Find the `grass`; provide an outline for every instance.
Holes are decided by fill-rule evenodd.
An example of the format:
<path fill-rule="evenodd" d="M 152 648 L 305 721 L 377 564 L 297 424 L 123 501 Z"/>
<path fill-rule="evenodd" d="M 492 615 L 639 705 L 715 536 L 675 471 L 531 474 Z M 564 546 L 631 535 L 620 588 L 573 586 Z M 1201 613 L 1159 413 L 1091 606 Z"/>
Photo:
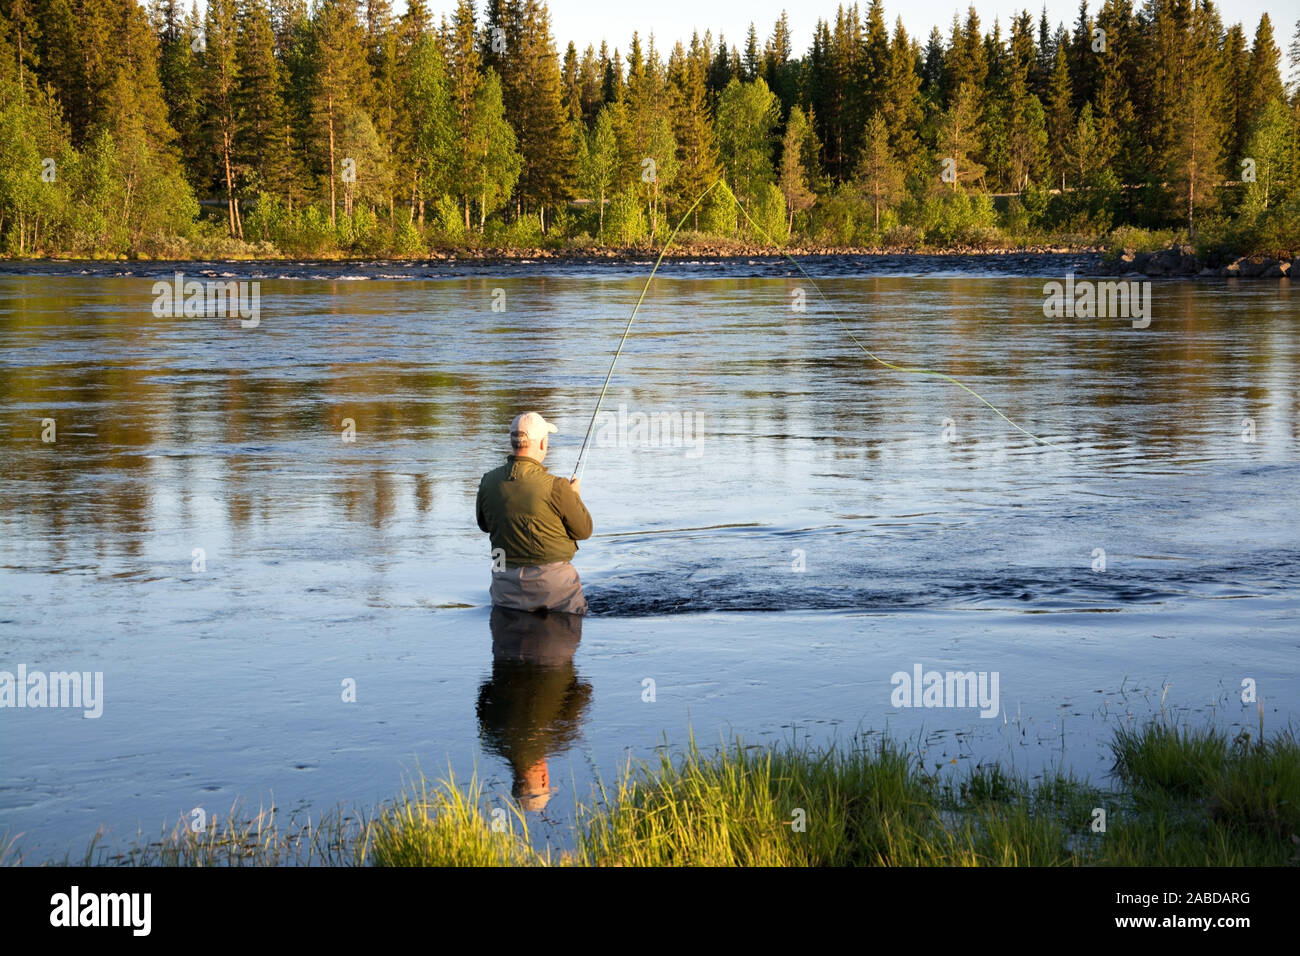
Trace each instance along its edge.
<path fill-rule="evenodd" d="M 413 779 L 400 796 L 365 815 L 329 812 L 315 822 L 291 814 L 281 821 L 274 809 L 249 816 L 238 807 L 195 833 L 182 823 L 158 839 L 110 849 L 97 834 L 81 863 L 103 865 L 610 866 L 897 866 L 1295 865 L 1300 862 L 1300 743 L 1291 729 L 1267 739 L 1244 733 L 1232 742 L 1214 728 L 1192 729 L 1163 717 L 1134 728 L 1119 726 L 1112 739 L 1114 789 L 1102 789 L 1059 772 L 1028 782 L 991 763 L 952 774 L 927 773 L 912 754 L 890 740 L 861 737 L 821 750 L 746 745 L 740 740 L 707 752 L 692 737 L 683 751 L 625 771 L 612 788 L 598 787 L 589 805 L 578 806 L 573 851 L 553 855 L 533 848 L 525 814 L 511 803 L 492 807 L 479 781 Z M 0 863 L 25 863 L 13 839 L 0 839 Z"/>

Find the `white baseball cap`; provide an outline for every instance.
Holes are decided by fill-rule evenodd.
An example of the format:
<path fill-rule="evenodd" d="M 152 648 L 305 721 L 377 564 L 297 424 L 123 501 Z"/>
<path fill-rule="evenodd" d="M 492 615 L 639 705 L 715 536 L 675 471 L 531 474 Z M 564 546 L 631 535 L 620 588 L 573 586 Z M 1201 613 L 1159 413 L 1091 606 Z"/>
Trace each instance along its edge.
<path fill-rule="evenodd" d="M 539 441 L 549 434 L 558 432 L 557 426 L 546 421 L 540 414 L 533 412 L 529 412 L 518 415 L 511 423 L 511 436 L 518 434 L 525 435 L 532 441 Z"/>

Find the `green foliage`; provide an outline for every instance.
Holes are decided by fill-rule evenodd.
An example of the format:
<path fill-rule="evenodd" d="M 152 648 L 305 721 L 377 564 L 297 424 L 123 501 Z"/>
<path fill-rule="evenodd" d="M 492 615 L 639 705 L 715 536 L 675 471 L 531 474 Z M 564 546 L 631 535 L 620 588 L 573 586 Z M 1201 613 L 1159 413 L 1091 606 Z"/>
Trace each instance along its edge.
<path fill-rule="evenodd" d="M 403 258 L 416 258 L 424 255 L 427 251 L 424 240 L 415 224 L 407 216 L 400 216 L 393 237 L 393 251 L 396 256 Z"/>
<path fill-rule="evenodd" d="M 545 239 L 538 217 L 533 215 L 507 222 L 500 219 L 490 219 L 484 231 L 484 239 L 488 244 L 500 247 L 523 248 L 535 248 L 543 245 Z"/>
<path fill-rule="evenodd" d="M 376 254 L 426 243 L 476 244 L 488 230 L 495 242 L 563 245 L 578 226 L 560 219 L 575 191 L 592 200 L 586 229 L 600 242 L 657 241 L 698 194 L 722 174 L 749 211 L 777 231 L 770 189 L 782 192 L 785 225 L 832 246 L 884 241 L 985 243 L 997 237 L 984 193 L 1020 193 L 1004 210 L 1003 226 L 1020 240 L 1104 235 L 1116 225 L 1183 229 L 1215 254 L 1295 252 L 1300 107 L 1284 93 L 1272 23 L 1263 17 L 1250 44 L 1241 25 L 1225 27 L 1212 6 L 1104 4 L 1069 32 L 1034 43 L 1029 18 L 1013 20 L 1010 36 L 983 28 L 973 11 L 945 37 L 935 30 L 923 51 L 899 24 L 891 40 L 880 3 L 819 25 L 804 57 L 784 18 L 767 44 L 755 32 L 742 60 L 728 43 L 677 45 L 667 57 L 638 40 L 623 58 L 572 51 L 560 69 L 545 7 L 539 0 L 486 5 L 485 18 L 508 26 L 509 56 L 485 46 L 473 3 L 457 0 L 444 31 L 434 27 L 424 4 L 397 18 L 386 2 L 361 8 L 351 1 L 216 0 L 187 15 L 182 4 L 105 0 L 89 3 L 13 3 L 0 16 L 0 249 L 9 254 L 149 255 L 161 250 L 249 248 L 218 242 L 210 223 L 289 255 Z M 718 195 L 687 224 L 703 237 L 746 233 L 729 199 Z M 603 221 L 608 197 L 634 189 L 647 224 L 621 206 L 615 235 Z M 1091 23 L 1107 30 L 1107 56 L 1091 51 Z M 198 198 L 225 200 L 225 212 L 201 219 Z M 870 207 L 838 190 L 849 181 L 870 192 Z M 47 182 L 30 174 L 52 159 L 58 178 Z M 530 221 L 546 211 L 549 234 L 539 240 Z M 644 158 L 655 159 L 656 177 L 641 179 Z M 1254 179 L 1241 181 L 1242 159 L 1253 159 Z"/>
<path fill-rule="evenodd" d="M 614 196 L 605 214 L 605 231 L 608 241 L 615 245 L 630 246 L 642 241 L 650 233 L 643 203 L 634 189 L 627 189 Z"/>
<path fill-rule="evenodd" d="M 1161 791 L 1178 794 L 1192 795 L 1204 793 L 1210 781 L 1221 773 L 1227 761 L 1228 743 L 1224 735 L 1214 731 L 1197 732 L 1165 723 L 1153 723 L 1134 729 L 1122 726 L 1116 730 L 1111 746 L 1115 761 L 1113 770 L 1120 779 L 1137 790 Z"/>
<path fill-rule="evenodd" d="M 748 211 L 753 222 L 751 228 L 755 240 L 763 244 L 784 245 L 788 238 L 788 223 L 785 196 L 775 184 L 767 183 L 760 188 Z"/>
<path fill-rule="evenodd" d="M 604 107 L 598 114 L 594 128 L 584 143 L 584 148 L 580 153 L 579 187 L 586 198 L 595 203 L 598 235 L 603 235 L 604 221 L 604 200 L 613 189 L 618 163 L 618 145 L 615 133 L 614 120 L 609 107 Z"/>
<path fill-rule="evenodd" d="M 448 195 L 440 196 L 435 205 L 435 217 L 439 231 L 446 240 L 453 243 L 463 240 L 466 234 L 461 208 L 454 198 Z"/>
<path fill-rule="evenodd" d="M 699 220 L 700 230 L 705 233 L 726 238 L 734 238 L 738 232 L 740 218 L 734 198 L 729 194 L 717 195 L 721 190 L 716 190 L 704 202 L 700 211 Z"/>
<path fill-rule="evenodd" d="M 716 113 L 720 162 L 726 170 L 729 183 L 739 199 L 746 202 L 756 198 L 762 186 L 773 180 L 772 153 L 775 129 L 779 119 L 779 103 L 760 77 L 749 84 L 733 79 L 719 96 Z"/>
<path fill-rule="evenodd" d="M 819 201 L 810 214 L 810 234 L 818 243 L 835 246 L 852 246 L 856 244 L 863 229 L 870 229 L 874 219 L 873 210 L 860 189 L 852 184 L 847 183 L 838 187 Z"/>
<path fill-rule="evenodd" d="M 922 201 L 917 222 L 929 241 L 939 243 L 979 243 L 989 239 L 997 221 L 991 196 L 985 193 L 968 193 L 962 189 L 952 190 L 941 187 L 931 190 Z"/>

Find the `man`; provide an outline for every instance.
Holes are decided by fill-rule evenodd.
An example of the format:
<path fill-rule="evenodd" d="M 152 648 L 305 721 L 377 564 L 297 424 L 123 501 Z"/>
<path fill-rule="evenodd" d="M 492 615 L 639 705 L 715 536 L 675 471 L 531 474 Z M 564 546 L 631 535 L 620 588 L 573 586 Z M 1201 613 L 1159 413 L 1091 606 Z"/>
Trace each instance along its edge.
<path fill-rule="evenodd" d="M 580 481 L 551 475 L 542 464 L 549 449 L 549 435 L 559 430 L 537 413 L 527 412 L 514 418 L 510 431 L 511 450 L 506 464 L 483 475 L 477 497 L 477 522 L 481 530 L 489 534 L 493 555 L 491 594 L 493 606 L 529 611 L 555 611 L 584 615 L 588 609 L 578 575 L 570 562 L 577 549 L 577 541 L 589 538 L 593 529 L 591 517 L 580 498 Z"/>

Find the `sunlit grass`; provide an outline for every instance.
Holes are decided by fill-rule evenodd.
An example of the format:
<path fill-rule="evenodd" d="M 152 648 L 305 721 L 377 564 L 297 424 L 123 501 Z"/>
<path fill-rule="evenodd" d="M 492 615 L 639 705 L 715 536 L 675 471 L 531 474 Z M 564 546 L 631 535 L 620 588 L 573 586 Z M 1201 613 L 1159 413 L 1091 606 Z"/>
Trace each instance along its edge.
<path fill-rule="evenodd" d="M 96 834 L 81 864 L 142 866 L 340 865 L 351 866 L 906 866 L 1283 865 L 1300 863 L 1300 744 L 1290 729 L 1269 739 L 1243 734 L 1231 743 L 1220 730 L 1180 727 L 1163 718 L 1135 728 L 1117 727 L 1112 742 L 1115 788 L 1106 790 L 1057 771 L 1030 782 L 991 764 L 926 773 L 915 756 L 899 743 L 859 736 L 827 748 L 746 745 L 738 739 L 706 751 L 691 737 L 685 749 L 625 769 L 613 785 L 598 785 L 587 804 L 578 806 L 572 851 L 552 855 L 534 849 L 525 814 L 510 800 L 491 800 L 476 775 L 463 784 L 450 773 L 434 784 L 418 774 L 398 797 L 365 814 L 329 812 L 316 819 L 264 809 L 250 817 L 238 808 L 194 832 L 183 819 L 170 833 L 118 849 Z M 0 864 L 25 863 L 14 839 L 0 839 Z"/>

